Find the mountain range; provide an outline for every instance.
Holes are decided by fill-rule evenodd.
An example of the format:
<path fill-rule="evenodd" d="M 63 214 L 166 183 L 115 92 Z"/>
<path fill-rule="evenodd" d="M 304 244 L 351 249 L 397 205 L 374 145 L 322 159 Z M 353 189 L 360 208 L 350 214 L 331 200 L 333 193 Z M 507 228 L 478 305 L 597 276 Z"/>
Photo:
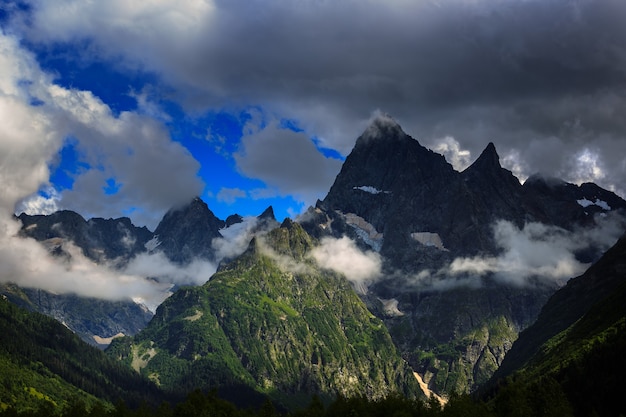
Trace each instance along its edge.
<path fill-rule="evenodd" d="M 128 366 L 169 392 L 182 393 L 198 387 L 241 387 L 265 394 L 288 406 L 314 393 L 328 399 L 336 395 L 381 398 L 394 392 L 424 398 L 425 393 L 475 392 L 480 386 L 495 386 L 533 363 L 554 363 L 549 349 L 580 332 L 577 327 L 606 298 L 620 299 L 620 248 L 603 255 L 625 230 L 626 200 L 592 183 L 577 185 L 536 174 L 523 183 L 501 166 L 494 143 L 489 143 L 474 164 L 459 173 L 442 156 L 422 146 L 389 117 L 380 115 L 358 139 L 326 197 L 296 219 L 277 223 L 270 206 L 260 217 L 248 220 L 236 215 L 220 221 L 200 198 L 168 211 L 154 232 L 134 226 L 129 219 L 86 219 L 68 210 L 45 216 L 20 215 L 22 237 L 39 240 L 60 260 L 70 257 L 63 244 L 73 242 L 90 260 L 121 270 L 142 254 L 161 254 L 181 268 L 199 260 L 215 265 L 214 271 L 194 278 L 194 287 L 171 281 L 170 296 L 154 312 L 130 299 L 112 302 L 3 284 L 0 289 L 6 298 L 21 306 L 53 316 L 90 343 L 105 348 L 109 357 Z M 623 311 L 616 309 L 607 328 L 616 329 Z M 605 268 L 615 268 L 612 280 L 604 280 Z"/>

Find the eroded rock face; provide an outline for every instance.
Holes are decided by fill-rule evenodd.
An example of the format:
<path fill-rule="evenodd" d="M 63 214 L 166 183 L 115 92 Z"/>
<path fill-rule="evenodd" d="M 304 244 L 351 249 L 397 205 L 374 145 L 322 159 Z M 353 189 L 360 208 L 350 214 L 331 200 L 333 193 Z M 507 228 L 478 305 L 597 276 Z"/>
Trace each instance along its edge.
<path fill-rule="evenodd" d="M 75 333 L 83 340 L 88 343 L 104 349 L 114 337 L 121 335 L 134 335 L 146 326 L 153 315 L 149 310 L 131 300 L 119 301 L 108 301 L 82 297 L 71 294 L 54 294 L 40 289 L 22 288 L 9 284 L 0 284 L 0 292 L 12 302 L 20 306 L 52 317 L 63 324 Z"/>
<path fill-rule="evenodd" d="M 50 242 L 50 246 L 60 246 L 65 242 L 72 242 L 82 250 L 85 256 L 96 262 L 111 262 L 122 265 L 135 255 L 145 250 L 145 245 L 152 237 L 152 233 L 145 227 L 137 227 L 132 224 L 129 218 L 108 219 L 94 218 L 87 221 L 79 214 L 68 210 L 64 210 L 48 215 L 32 215 L 22 214 L 18 217 L 22 224 L 21 236 L 30 237 L 43 242 Z"/>
<path fill-rule="evenodd" d="M 450 274 L 451 266 L 456 259 L 496 259 L 504 251 L 493 233 L 498 222 L 505 222 L 511 230 L 520 230 L 532 222 L 569 231 L 595 226 L 599 215 L 610 215 L 616 211 L 626 210 L 626 202 L 612 193 L 590 184 L 579 186 L 535 176 L 522 185 L 512 173 L 502 167 L 494 143 L 489 143 L 478 159 L 463 172 L 457 172 L 439 155 L 425 148 L 407 134 L 390 117 L 376 119 L 358 140 L 327 195 L 316 207 L 329 221 L 323 230 L 307 222 L 302 223 L 314 234 L 348 235 L 360 241 L 365 249 L 378 249 L 384 260 L 384 276 L 368 288 L 365 298 L 371 310 L 383 318 L 402 353 L 436 392 L 472 390 L 495 371 L 520 331 L 533 323 L 546 299 L 559 287 L 554 281 L 536 275 L 532 285 L 510 286 L 488 272 Z M 577 253 L 581 262 L 591 262 L 606 249 L 589 247 Z M 379 300 L 397 300 L 397 308 L 403 315 L 389 314 L 388 306 Z"/>
<path fill-rule="evenodd" d="M 161 221 L 154 232 L 160 243 L 158 250 L 162 251 L 170 260 L 180 264 L 188 263 L 197 258 L 208 260 L 214 260 L 214 251 L 212 245 L 213 239 L 222 237 L 219 230 L 226 226 L 226 222 L 216 217 L 202 199 L 196 198 L 188 205 L 170 210 Z"/>

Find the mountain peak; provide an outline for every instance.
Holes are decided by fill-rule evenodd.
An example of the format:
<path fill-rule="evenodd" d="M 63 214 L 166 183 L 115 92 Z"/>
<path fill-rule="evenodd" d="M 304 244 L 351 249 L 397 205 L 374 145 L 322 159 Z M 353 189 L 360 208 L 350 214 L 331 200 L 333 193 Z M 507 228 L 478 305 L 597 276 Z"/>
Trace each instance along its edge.
<path fill-rule="evenodd" d="M 489 142 L 487 146 L 483 151 L 479 157 L 472 165 L 472 167 L 475 166 L 478 168 L 494 168 L 501 169 L 500 158 L 496 150 L 496 148 L 493 142 Z"/>
<path fill-rule="evenodd" d="M 157 227 L 155 233 L 161 242 L 160 249 L 173 261 L 180 263 L 186 263 L 197 257 L 212 259 L 213 253 L 211 243 L 213 238 L 221 237 L 219 230 L 225 226 L 225 222 L 217 218 L 202 199 L 196 197 L 186 205 L 172 209 L 167 212 Z"/>
<path fill-rule="evenodd" d="M 359 139 L 374 139 L 378 138 L 385 139 L 394 139 L 406 136 L 400 125 L 389 115 L 385 113 L 377 113 L 371 120 L 369 125 Z"/>
<path fill-rule="evenodd" d="M 270 205 L 267 209 L 262 212 L 258 217 L 259 220 L 276 220 L 274 212 L 273 207 Z"/>

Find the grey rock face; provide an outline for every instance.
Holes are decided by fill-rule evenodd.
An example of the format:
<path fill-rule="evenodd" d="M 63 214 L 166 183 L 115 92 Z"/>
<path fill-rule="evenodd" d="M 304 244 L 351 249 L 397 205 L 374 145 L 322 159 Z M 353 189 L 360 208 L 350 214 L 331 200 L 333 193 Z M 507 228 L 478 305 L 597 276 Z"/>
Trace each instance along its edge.
<path fill-rule="evenodd" d="M 75 333 L 83 340 L 92 345 L 104 348 L 108 345 L 113 337 L 121 335 L 134 335 L 146 326 L 153 315 L 146 308 L 135 303 L 131 300 L 119 301 L 108 301 L 82 297 L 71 294 L 53 294 L 44 290 L 28 288 L 20 288 L 11 284 L 0 284 L 0 293 L 6 296 L 8 300 L 20 306 L 52 317 L 63 324 Z"/>
<path fill-rule="evenodd" d="M 512 173 L 501 166 L 495 146 L 491 142 L 476 161 L 463 172 L 457 172 L 439 155 L 422 146 L 388 118 L 375 120 L 357 141 L 325 199 L 303 220 L 303 224 L 313 236 L 346 234 L 360 241 L 362 247 L 379 251 L 384 261 L 384 276 L 370 286 L 365 298 L 371 310 L 384 319 L 403 355 L 436 392 L 473 390 L 497 369 L 519 332 L 534 322 L 542 306 L 557 287 L 553 281 L 543 281 L 539 276 L 533 285 L 518 287 L 503 284 L 488 274 L 466 274 L 457 278 L 445 275 L 446 268 L 457 258 L 496 257 L 503 251 L 494 237 L 494 223 L 504 219 L 520 229 L 531 221 L 570 230 L 595 226 L 594 214 L 626 210 L 626 201 L 594 184 L 575 185 L 532 177 L 523 186 Z M 387 314 L 380 300 L 397 300 L 397 309 L 394 315 Z M 379 248 L 367 241 L 372 229 L 377 233 Z M 584 263 L 600 253 L 588 249 Z"/>
<path fill-rule="evenodd" d="M 65 210 L 48 215 L 34 215 L 20 214 L 19 219 L 22 223 L 21 235 L 33 238 L 39 241 L 45 241 L 53 239 L 60 239 L 66 242 L 70 241 L 83 250 L 84 255 L 96 262 L 110 261 L 122 264 L 137 254 L 145 250 L 144 244 L 152 238 L 152 233 L 145 227 L 135 227 L 128 218 L 108 219 L 94 218 L 87 221 L 80 215 L 72 211 Z"/>
<path fill-rule="evenodd" d="M 200 198 L 195 198 L 191 203 L 183 207 L 170 210 L 161 221 L 154 232 L 155 237 L 160 241 L 159 250 L 163 251 L 168 258 L 176 263 L 183 264 L 190 262 L 195 258 L 213 260 L 214 254 L 212 247 L 212 242 L 214 238 L 222 237 L 219 230 L 227 225 L 224 221 L 217 218 Z"/>

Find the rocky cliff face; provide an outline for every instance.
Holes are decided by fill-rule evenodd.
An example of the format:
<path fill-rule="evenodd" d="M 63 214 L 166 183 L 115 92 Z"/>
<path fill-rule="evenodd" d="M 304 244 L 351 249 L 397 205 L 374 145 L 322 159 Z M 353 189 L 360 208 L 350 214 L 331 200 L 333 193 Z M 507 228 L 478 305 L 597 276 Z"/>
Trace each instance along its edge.
<path fill-rule="evenodd" d="M 106 261 L 119 264 L 123 264 L 138 253 L 145 251 L 145 244 L 154 236 L 147 228 L 134 226 L 128 218 L 108 219 L 94 218 L 87 221 L 80 215 L 67 209 L 48 215 L 38 215 L 32 216 L 25 214 L 20 214 L 19 219 L 22 223 L 21 236 L 30 237 L 48 244 L 53 250 L 61 251 L 60 247 L 63 242 L 72 242 L 81 249 L 86 256 L 96 262 L 102 262 Z"/>
<path fill-rule="evenodd" d="M 131 300 L 117 301 L 109 301 L 82 297 L 72 294 L 53 294 L 43 290 L 31 288 L 20 288 L 12 284 L 0 284 L 0 293 L 13 303 L 29 310 L 38 312 L 54 318 L 76 333 L 83 341 L 103 349 L 108 346 L 113 338 L 125 335 L 134 335 L 147 325 L 153 314 L 143 306 L 137 304 Z"/>
<path fill-rule="evenodd" d="M 196 258 L 201 258 L 209 260 L 214 260 L 214 252 L 212 246 L 213 239 L 221 237 L 219 230 L 227 225 L 225 221 L 218 219 L 209 209 L 205 202 L 198 198 L 194 198 L 191 203 L 182 207 L 173 209 L 166 213 L 154 232 L 154 236 L 157 240 L 158 250 L 162 251 L 170 260 L 180 264 L 185 264 Z"/>
<path fill-rule="evenodd" d="M 403 354 L 436 392 L 473 390 L 498 368 L 518 333 L 533 322 L 547 298 L 556 290 L 558 283 L 537 273 L 520 285 L 506 283 L 506 272 L 492 270 L 485 272 L 467 269 L 463 273 L 453 272 L 461 260 L 496 260 L 507 250 L 494 232 L 500 221 L 516 233 L 531 223 L 561 233 L 593 227 L 626 208 L 626 202 L 614 194 L 591 184 L 577 185 L 545 180 L 537 175 L 522 185 L 512 173 L 501 166 L 495 147 L 491 142 L 476 161 L 463 172 L 456 172 L 441 156 L 425 148 L 407 134 L 389 117 L 381 117 L 373 122 L 358 140 L 325 199 L 303 221 L 303 226 L 315 236 L 346 234 L 358 240 L 362 248 L 378 251 L 384 261 L 383 276 L 370 284 L 366 299 L 371 310 L 384 320 Z M 602 250 L 592 245 L 577 252 L 581 262 L 597 259 Z M 394 306 L 393 311 L 386 307 L 391 301 Z"/>

